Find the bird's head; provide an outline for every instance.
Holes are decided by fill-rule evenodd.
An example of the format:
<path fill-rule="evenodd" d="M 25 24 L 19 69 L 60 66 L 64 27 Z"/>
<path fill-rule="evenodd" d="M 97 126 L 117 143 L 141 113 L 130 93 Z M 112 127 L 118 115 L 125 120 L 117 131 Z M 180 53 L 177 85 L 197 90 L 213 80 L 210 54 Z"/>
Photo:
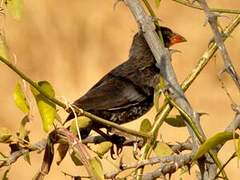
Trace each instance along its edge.
<path fill-rule="evenodd" d="M 135 34 L 131 47 L 129 55 L 130 57 L 133 56 L 140 58 L 144 55 L 151 53 L 151 52 L 147 43 L 144 37 L 144 33 L 141 31 L 139 31 L 139 32 Z M 166 27 L 158 26 L 155 31 L 159 31 L 159 29 L 162 33 L 163 38 L 165 46 L 166 47 L 168 48 L 173 45 L 177 43 L 185 42 L 186 40 L 184 37 L 174 32 L 170 29 Z"/>
<path fill-rule="evenodd" d="M 160 30 L 162 34 L 165 46 L 165 47 L 169 47 L 175 44 L 183 42 L 186 42 L 186 39 L 182 36 L 179 34 L 174 32 L 170 29 L 166 27 L 160 26 L 156 28 L 157 31 Z"/>

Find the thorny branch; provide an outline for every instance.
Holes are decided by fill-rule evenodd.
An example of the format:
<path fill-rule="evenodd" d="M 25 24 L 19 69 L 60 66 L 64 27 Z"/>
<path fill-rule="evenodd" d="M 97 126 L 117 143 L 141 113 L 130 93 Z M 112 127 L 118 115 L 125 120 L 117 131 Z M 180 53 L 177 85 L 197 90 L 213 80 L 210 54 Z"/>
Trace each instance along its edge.
<path fill-rule="evenodd" d="M 193 142 L 193 152 L 195 152 L 199 146 L 199 141 L 202 142 L 206 139 L 200 124 L 199 117 L 194 115 L 195 114 L 190 104 L 186 98 L 178 82 L 170 60 L 171 58 L 168 49 L 164 48 L 162 44 L 159 43 L 158 37 L 156 31 L 155 33 L 155 28 L 154 24 L 149 17 L 145 12 L 138 0 L 123 0 L 128 7 L 134 16 L 138 24 L 144 33 L 144 36 L 157 62 L 157 66 L 159 67 L 161 75 L 163 78 L 168 88 L 170 98 L 177 104 L 177 106 L 185 112 L 183 115 L 187 114 L 186 118 L 189 119 L 195 127 L 191 126 L 190 124 L 186 123 Z M 210 165 L 206 165 L 207 169 L 204 170 L 205 174 L 202 175 L 203 178 L 207 178 L 214 176 L 216 169 L 216 165 L 221 169 L 221 164 L 216 155 L 211 151 L 209 151 L 210 156 L 206 156 L 208 163 L 213 159 L 215 164 Z M 146 159 L 149 153 L 158 133 L 160 126 L 160 122 L 155 121 L 151 132 L 152 132 L 155 138 L 153 138 L 150 144 L 146 143 L 146 144 L 143 148 L 143 152 L 142 159 Z M 142 167 L 138 172 L 137 178 L 141 179 L 140 175 L 143 171 Z M 196 134 L 200 134 L 203 136 L 196 136 Z"/>
<path fill-rule="evenodd" d="M 240 10 L 238 9 L 229 9 L 213 8 L 208 9 L 212 12 L 224 13 L 233 14 L 240 14 Z M 189 7 L 201 10 L 203 10 L 200 6 L 193 3 L 188 0 L 171 0 L 173 1 L 186 6 Z"/>
<path fill-rule="evenodd" d="M 22 148 L 22 149 L 16 151 L 11 154 L 5 159 L 1 161 L 0 162 L 0 168 L 4 167 L 5 166 L 9 166 L 17 161 L 20 157 L 25 155 L 27 153 L 35 152 L 39 153 L 43 151 L 46 148 L 47 142 L 46 138 L 41 140 L 35 143 Z M 192 145 L 188 138 L 188 140 L 187 141 L 180 143 L 181 142 L 177 142 L 177 144 L 169 144 L 169 145 L 173 151 L 174 152 L 177 154 L 185 150 L 190 150 L 192 149 Z M 81 143 L 86 145 L 91 143 L 94 144 L 98 144 L 103 142 L 108 141 L 108 140 L 101 136 L 97 135 L 98 136 L 90 136 L 84 139 L 83 139 Z M 127 140 L 123 143 L 123 147 L 127 146 L 131 146 L 132 147 L 136 142 L 137 144 L 139 149 L 140 148 L 143 146 L 143 139 L 137 138 L 133 138 L 131 139 L 125 139 Z"/>
<path fill-rule="evenodd" d="M 239 90 L 240 90 L 240 80 L 238 75 L 233 65 L 228 52 L 226 48 L 221 34 L 218 28 L 218 23 L 217 21 L 218 15 L 217 15 L 210 11 L 208 5 L 205 0 L 197 0 L 204 11 L 207 18 L 209 24 L 214 34 L 215 41 L 217 44 L 222 56 L 224 63 L 225 67 L 224 71 L 225 71 L 231 76 Z"/>
<path fill-rule="evenodd" d="M 166 174 L 170 174 L 170 175 L 175 172 L 180 168 L 184 166 L 189 166 L 191 162 L 193 156 L 192 152 L 191 154 L 177 155 L 173 157 L 172 161 L 168 162 L 167 164 L 161 163 L 160 164 L 159 168 L 155 170 L 152 172 L 144 174 L 142 177 L 143 180 L 148 180 L 155 179 L 159 177 L 165 177 Z"/>
<path fill-rule="evenodd" d="M 143 175 L 141 179 L 152 179 L 160 177 L 164 177 L 166 174 L 170 174 L 175 172 L 178 169 L 184 166 L 188 166 L 191 161 L 193 154 L 191 153 L 189 154 L 181 155 L 174 155 L 168 156 L 161 158 L 156 157 L 148 159 L 148 160 L 141 161 L 132 165 L 129 165 L 125 164 L 121 165 L 121 170 L 115 171 L 105 174 L 106 179 L 107 178 L 114 178 L 123 171 L 126 170 L 135 168 L 139 168 L 139 167 L 151 164 L 152 165 L 158 163 L 159 163 L 159 168 L 155 170 L 154 171 Z M 234 118 L 230 123 L 224 131 L 233 132 L 237 129 L 240 129 L 240 113 L 236 111 L 236 114 Z M 172 149 L 181 149 L 181 147 L 185 147 L 185 150 L 191 150 L 191 148 L 192 144 L 187 140 L 186 142 L 178 144 L 180 146 L 176 145 L 172 146 Z M 216 179 L 223 169 L 220 169 L 219 171 L 213 179 Z M 217 147 L 217 151 L 218 151 L 222 148 L 223 144 Z M 175 153 L 177 153 L 176 150 Z"/>
<path fill-rule="evenodd" d="M 238 105 L 235 109 L 236 112 L 235 115 L 234 119 L 232 120 L 225 130 L 227 132 L 234 132 L 238 129 L 240 129 L 240 109 L 238 108 L 240 108 Z M 230 159 L 223 165 L 222 169 L 220 169 L 218 173 L 215 175 L 214 179 L 218 179 L 217 178 L 222 171 L 229 162 L 230 160 L 231 159 L 235 157 L 236 153 L 234 153 Z M 216 150 L 217 152 L 220 151 L 220 150 L 223 146 L 223 144 L 222 144 L 218 146 L 217 145 Z"/>
<path fill-rule="evenodd" d="M 157 171 L 161 172 L 161 176 L 164 176 L 164 175 L 168 173 L 172 173 L 176 171 L 177 169 L 190 163 L 192 159 L 193 155 L 191 152 L 190 154 L 178 155 L 174 155 L 162 157 L 153 157 L 146 160 L 143 160 L 136 163 L 132 165 L 122 164 L 121 165 L 121 169 L 118 170 L 110 173 L 105 174 L 105 178 L 109 179 L 113 179 L 120 173 L 125 170 L 131 169 L 135 169 L 139 168 L 143 166 L 150 165 L 159 164 L 159 170 Z M 150 175 L 151 174 L 147 174 L 145 175 L 147 176 L 143 175 L 143 179 L 148 179 L 148 178 Z M 154 179 L 154 177 L 152 178 L 149 179 Z M 160 176 L 156 176 L 156 177 L 160 177 Z"/>
<path fill-rule="evenodd" d="M 160 167 L 156 170 L 150 173 L 145 174 L 142 179 L 161 177 L 169 173 L 174 173 L 177 169 L 182 167 L 188 165 L 191 161 L 193 154 L 177 155 L 173 155 L 160 158 L 159 157 L 155 157 L 145 160 L 138 162 L 132 165 L 122 164 L 120 169 L 116 171 L 110 172 L 105 174 L 105 178 L 112 178 L 116 177 L 120 173 L 128 169 L 135 169 L 147 165 L 160 164 Z M 62 142 L 67 142 L 70 144 L 74 143 L 74 139 L 77 140 L 77 138 L 71 135 L 67 130 L 62 129 L 58 129 L 50 136 L 52 140 L 54 136 L 55 137 L 52 143 Z M 172 145 L 170 146 L 175 153 L 178 153 L 184 150 L 191 150 L 191 144 L 188 139 L 186 142 L 180 143 L 176 145 Z M 240 115 L 238 111 L 233 121 L 229 124 L 225 131 L 233 132 L 240 127 Z M 1 165 L 4 166 L 10 165 L 7 163 L 14 163 L 20 156 L 24 155 L 24 152 L 28 150 L 26 148 L 24 151 L 20 150 L 9 156 L 5 163 Z M 31 151 L 42 151 L 45 147 L 47 141 L 44 139 L 30 146 Z M 101 136 L 96 136 L 94 137 L 90 137 L 85 140 L 85 143 L 99 143 L 104 141 Z M 81 147 L 74 150 L 76 153 L 81 154 L 82 152 Z M 45 168 L 42 168 L 41 175 L 45 175 L 48 171 L 47 172 Z M 218 146 L 219 150 L 220 150 L 222 146 Z M 45 169 L 44 172 L 43 174 L 43 169 Z M 61 136 L 59 132 L 61 132 Z"/>
<path fill-rule="evenodd" d="M 131 11 L 143 32 L 144 32 L 144 36 L 157 62 L 157 64 L 163 77 L 167 84 L 167 85 L 172 92 L 171 93 L 172 97 L 177 103 L 181 104 L 180 106 L 188 113 L 193 116 L 193 112 L 191 107 L 190 106 L 190 105 L 185 97 L 183 92 L 177 81 L 170 59 L 171 59 L 168 49 L 164 48 L 162 44 L 159 43 L 158 37 L 156 31 L 155 33 L 155 28 L 154 24 L 151 19 L 145 12 L 138 0 L 126 0 L 124 1 Z M 154 135 L 155 137 L 158 131 L 158 126 L 156 125 L 153 129 L 152 131 Z M 194 138 L 194 134 L 192 131 L 190 127 L 189 129 L 190 133 Z M 194 140 L 196 146 L 196 139 L 192 139 Z"/>

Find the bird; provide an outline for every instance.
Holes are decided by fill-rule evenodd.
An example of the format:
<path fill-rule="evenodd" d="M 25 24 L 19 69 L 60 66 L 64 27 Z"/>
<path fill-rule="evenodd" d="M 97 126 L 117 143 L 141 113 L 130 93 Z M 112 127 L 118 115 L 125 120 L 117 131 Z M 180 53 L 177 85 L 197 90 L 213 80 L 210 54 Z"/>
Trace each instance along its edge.
<path fill-rule="evenodd" d="M 104 76 L 90 89 L 82 96 L 73 102 L 73 105 L 97 116 L 118 124 L 123 124 L 134 120 L 140 117 L 150 110 L 153 105 L 154 89 L 159 82 L 160 72 L 159 68 L 156 65 L 156 61 L 144 37 L 144 33 L 140 30 L 134 35 L 130 50 L 128 59 L 124 62 L 113 69 Z M 177 43 L 185 42 L 186 40 L 184 37 L 177 33 L 173 32 L 169 27 L 157 26 L 156 31 L 161 31 L 165 47 L 168 48 Z M 97 129 L 104 128 L 103 125 L 93 122 L 86 128 L 81 130 L 81 138 L 83 139 L 87 137 L 92 129 Z M 74 118 L 74 114 L 72 111 L 67 118 L 66 122 Z"/>

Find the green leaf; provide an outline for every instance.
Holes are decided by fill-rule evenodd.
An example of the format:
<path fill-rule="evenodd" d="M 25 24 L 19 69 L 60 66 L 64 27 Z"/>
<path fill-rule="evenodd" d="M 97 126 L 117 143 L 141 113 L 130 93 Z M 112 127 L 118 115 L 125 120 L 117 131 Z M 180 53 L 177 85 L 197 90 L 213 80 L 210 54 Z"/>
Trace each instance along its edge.
<path fill-rule="evenodd" d="M 9 141 L 7 140 L 11 140 L 9 139 L 13 136 L 12 135 L 9 129 L 5 128 L 0 128 L 0 143 L 6 143 Z"/>
<path fill-rule="evenodd" d="M 186 125 L 184 121 L 184 119 L 181 115 L 177 115 L 174 117 L 170 117 L 165 119 L 165 122 L 170 125 L 174 127 L 185 127 Z"/>
<path fill-rule="evenodd" d="M 0 56 L 4 58 L 5 59 L 9 59 L 9 53 L 7 45 L 5 40 L 4 37 L 1 37 L 0 40 Z"/>
<path fill-rule="evenodd" d="M 156 6 L 159 7 L 160 5 L 161 0 L 155 0 Z"/>
<path fill-rule="evenodd" d="M 56 105 L 50 101 L 41 94 L 33 87 L 31 87 L 32 92 L 35 98 L 38 108 L 40 114 L 42 119 L 43 128 L 45 132 L 48 132 L 51 128 L 53 125 L 54 120 L 56 116 Z M 52 97 L 56 96 L 53 88 L 49 82 L 45 81 L 41 81 L 39 82 L 38 83 L 39 87 L 47 94 Z"/>
<path fill-rule="evenodd" d="M 96 179 L 100 180 L 104 180 L 104 174 L 102 165 L 100 160 L 98 159 L 100 158 L 94 157 L 91 159 L 90 160 L 90 165 L 92 169 L 92 171 L 94 175 L 96 178 Z"/>
<path fill-rule="evenodd" d="M 154 150 L 155 154 L 159 157 L 169 156 L 173 154 L 173 150 L 165 143 L 161 142 L 157 142 L 156 145 L 153 150 Z"/>
<path fill-rule="evenodd" d="M 226 131 L 218 133 L 213 136 L 209 138 L 200 146 L 193 159 L 193 161 L 197 160 L 199 158 L 209 151 L 209 150 L 214 148 L 215 147 L 220 144 L 224 144 L 226 141 L 231 140 L 234 138 L 234 134 L 231 132 L 224 132 Z M 239 135 L 235 133 L 235 138 L 238 138 L 239 136 Z"/>
<path fill-rule="evenodd" d="M 149 119 L 143 119 L 140 126 L 140 131 L 144 132 L 148 133 L 147 132 L 151 131 L 152 127 L 151 122 L 150 123 Z"/>
<path fill-rule="evenodd" d="M 25 116 L 22 120 L 20 124 L 19 131 L 19 136 L 18 134 L 19 138 L 26 140 L 28 140 L 29 131 L 28 130 L 27 131 L 25 127 L 28 122 L 30 122 L 28 116 Z"/>
<path fill-rule="evenodd" d="M 239 161 L 240 159 L 240 138 L 239 136 L 237 143 L 237 148 L 236 153 Z"/>
<path fill-rule="evenodd" d="M 72 160 L 76 166 L 82 166 L 83 164 L 79 159 L 79 157 L 77 156 L 75 152 L 71 152 L 73 153 L 70 153 L 70 156 Z"/>
<path fill-rule="evenodd" d="M 22 89 L 20 84 L 18 83 L 17 83 L 14 93 L 14 100 L 16 105 L 19 109 L 25 113 L 29 113 L 29 109 L 30 110 L 28 102 Z"/>
<path fill-rule="evenodd" d="M 30 152 L 28 151 L 24 153 L 23 157 L 26 162 L 30 165 L 31 165 L 30 154 Z"/>
<path fill-rule="evenodd" d="M 81 130 L 86 128 L 92 123 L 91 119 L 85 116 L 79 116 L 78 118 L 77 116 L 77 121 L 79 130 L 81 131 Z M 74 134 L 76 135 L 77 133 L 77 125 L 75 120 L 74 118 L 70 126 L 70 131 Z"/>
<path fill-rule="evenodd" d="M 0 153 L 0 162 L 3 161 L 5 161 L 8 157 L 1 152 Z"/>
<path fill-rule="evenodd" d="M 106 142 L 103 142 L 97 145 L 96 152 L 100 157 L 101 157 L 108 152 L 111 148 L 113 144 L 109 141 L 104 141 Z"/>
<path fill-rule="evenodd" d="M 20 20 L 23 14 L 23 0 L 7 0 L 5 1 L 7 9 L 9 13 L 14 19 L 19 20 Z"/>

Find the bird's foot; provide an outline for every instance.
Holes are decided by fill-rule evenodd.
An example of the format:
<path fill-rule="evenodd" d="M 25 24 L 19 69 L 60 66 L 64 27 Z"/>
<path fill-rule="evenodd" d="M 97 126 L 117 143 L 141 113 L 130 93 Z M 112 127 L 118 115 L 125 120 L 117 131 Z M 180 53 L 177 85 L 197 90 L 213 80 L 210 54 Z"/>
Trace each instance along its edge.
<path fill-rule="evenodd" d="M 115 134 L 110 135 L 108 131 L 108 133 L 105 133 L 99 129 L 94 129 L 94 130 L 108 141 L 112 142 L 113 145 L 110 152 L 112 159 L 117 159 L 113 156 L 116 155 L 118 156 L 122 151 L 124 143 L 126 140 L 126 138 L 124 136 Z"/>
<path fill-rule="evenodd" d="M 110 154 L 112 159 L 116 159 L 115 156 L 115 155 L 119 156 L 123 149 L 124 141 L 125 143 L 126 139 L 124 136 L 120 136 L 118 135 L 114 134 L 108 137 L 110 137 L 110 141 L 114 144 L 113 145 L 111 149 Z"/>

